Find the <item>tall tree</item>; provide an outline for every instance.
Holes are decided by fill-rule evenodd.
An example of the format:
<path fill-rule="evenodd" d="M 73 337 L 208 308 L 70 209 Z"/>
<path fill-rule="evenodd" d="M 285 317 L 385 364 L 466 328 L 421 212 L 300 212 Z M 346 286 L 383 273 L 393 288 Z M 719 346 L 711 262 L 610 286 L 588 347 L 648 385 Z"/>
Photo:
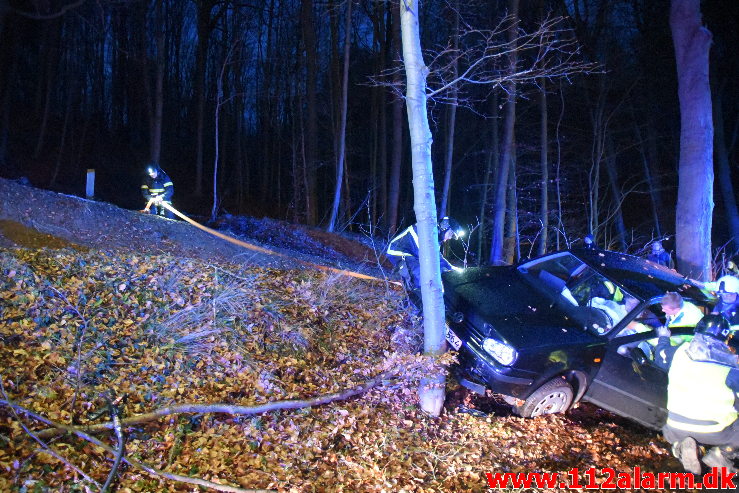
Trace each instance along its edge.
<path fill-rule="evenodd" d="M 306 222 L 311 225 L 315 225 L 317 218 L 317 201 L 315 175 L 317 164 L 318 131 L 317 94 L 318 69 L 316 36 L 314 14 L 314 2 L 310 0 L 301 0 L 301 15 L 303 46 L 305 57 L 306 77 L 305 96 L 306 106 L 304 146 L 304 160 L 306 183 Z"/>
<path fill-rule="evenodd" d="M 330 232 L 334 231 L 339 211 L 339 207 L 341 195 L 341 191 L 344 174 L 346 146 L 346 133 L 348 105 L 349 64 L 350 60 L 351 32 L 352 0 L 347 0 L 346 14 L 344 30 L 344 48 L 343 69 L 341 83 L 341 108 L 339 138 L 339 145 L 336 169 L 336 182 L 330 220 L 327 230 Z"/>
<path fill-rule="evenodd" d="M 700 6 L 700 0 L 671 0 L 670 23 L 674 44 L 678 83 L 678 92 L 681 118 L 680 137 L 680 153 L 678 175 L 678 194 L 676 214 L 676 241 L 677 267 L 681 273 L 700 280 L 709 280 L 711 275 L 711 237 L 713 202 L 713 130 L 711 96 L 709 81 L 709 52 L 712 36 L 709 30 L 702 25 Z"/>
<path fill-rule="evenodd" d="M 428 69 L 424 63 L 419 28 L 420 0 L 403 0 L 400 6 L 403 56 L 406 78 L 406 102 L 411 140 L 411 154 L 414 190 L 414 207 L 418 228 L 420 272 L 424 322 L 424 354 L 437 357 L 445 351 L 444 331 L 445 319 L 440 267 L 440 254 L 437 240 L 438 232 L 431 151 L 432 137 L 428 121 L 426 83 Z M 422 379 L 419 393 L 421 409 L 434 416 L 440 415 L 445 397 L 445 375 L 438 371 Z"/>
<path fill-rule="evenodd" d="M 507 38 L 510 45 L 508 72 L 511 78 L 504 84 L 507 95 L 505 110 L 504 136 L 503 143 L 503 154 L 500 164 L 495 191 L 490 258 L 492 264 L 504 264 L 504 243 L 507 194 L 509 183 L 509 173 L 514 161 L 515 145 L 516 97 L 516 81 L 514 75 L 517 71 L 517 52 L 515 44 L 517 37 L 519 0 L 508 0 L 508 21 Z"/>
<path fill-rule="evenodd" d="M 393 130 L 392 147 L 389 182 L 388 187 L 388 232 L 393 235 L 398 227 L 398 210 L 400 198 L 400 184 L 403 142 L 403 99 L 396 95 L 393 100 L 392 113 L 392 122 Z M 393 6 L 392 37 L 392 58 L 391 63 L 401 61 L 401 11 L 400 2 L 392 2 Z M 396 85 L 400 85 L 401 72 L 397 71 L 395 78 Z"/>
<path fill-rule="evenodd" d="M 454 143 L 456 124 L 456 118 L 458 102 L 458 87 L 455 83 L 450 89 L 448 112 L 446 142 L 446 148 L 444 166 L 444 175 L 441 202 L 439 210 L 439 215 L 443 217 L 449 215 L 449 204 L 450 188 L 454 150 Z M 459 0 L 456 0 L 452 14 L 454 19 L 452 36 L 453 38 L 453 44 L 452 51 L 454 58 L 452 65 L 452 80 L 458 79 L 459 63 L 457 53 L 459 49 Z"/>

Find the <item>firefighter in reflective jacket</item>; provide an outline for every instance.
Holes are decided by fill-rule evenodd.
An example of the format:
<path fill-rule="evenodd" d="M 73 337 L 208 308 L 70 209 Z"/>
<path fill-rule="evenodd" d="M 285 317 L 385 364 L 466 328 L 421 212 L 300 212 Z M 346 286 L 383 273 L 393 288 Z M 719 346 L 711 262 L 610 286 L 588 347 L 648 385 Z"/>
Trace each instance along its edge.
<path fill-rule="evenodd" d="M 151 213 L 173 219 L 174 217 L 171 211 L 164 207 L 164 203 L 171 205 L 171 199 L 173 195 L 173 183 L 169 177 L 159 166 L 155 161 L 146 166 L 146 176 L 141 187 L 142 193 L 144 198 L 147 202 L 151 200 L 154 201 L 149 209 Z"/>
<path fill-rule="evenodd" d="M 668 378 L 667 420 L 662 430 L 664 438 L 672 443 L 673 454 L 680 460 L 686 470 L 695 474 L 702 473 L 698 455 L 698 444 L 714 446 L 700 459 L 709 467 L 725 467 L 734 472 L 733 460 L 738 456 L 739 444 L 739 416 L 735 402 L 739 384 L 739 366 L 727 343 L 731 333 L 728 321 L 720 314 L 705 315 L 695 328 L 696 336 L 692 341 L 684 343 L 675 350 L 669 367 Z"/>
<path fill-rule="evenodd" d="M 389 242 L 386 255 L 401 275 L 408 289 L 414 291 L 420 288 L 419 244 L 417 226 L 414 224 L 403 231 Z M 444 217 L 439 224 L 440 245 L 443 245 L 447 240 L 461 238 L 464 234 L 464 230 L 458 222 L 452 218 Z M 444 257 L 440 255 L 441 272 L 460 269 L 451 265 Z"/>

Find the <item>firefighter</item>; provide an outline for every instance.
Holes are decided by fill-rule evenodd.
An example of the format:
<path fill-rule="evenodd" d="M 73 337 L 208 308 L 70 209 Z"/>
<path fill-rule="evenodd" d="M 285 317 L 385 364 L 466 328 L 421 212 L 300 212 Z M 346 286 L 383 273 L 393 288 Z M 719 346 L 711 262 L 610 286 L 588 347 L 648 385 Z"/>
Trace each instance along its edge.
<path fill-rule="evenodd" d="M 706 283 L 706 287 L 715 291 L 719 298 L 719 301 L 713 310 L 713 313 L 720 313 L 728 320 L 733 330 L 739 329 L 739 278 L 732 275 L 724 275 L 716 281 L 712 283 Z"/>
<path fill-rule="evenodd" d="M 667 420 L 662 430 L 664 438 L 672 444 L 673 454 L 680 460 L 686 470 L 694 474 L 701 474 L 698 444 L 713 446 L 700 460 L 709 467 L 724 467 L 734 473 L 733 459 L 737 457 L 736 451 L 739 447 L 739 415 L 735 406 L 736 393 L 739 389 L 739 368 L 736 357 L 728 346 L 731 331 L 728 321 L 720 314 L 711 314 L 704 317 L 696 327 L 695 339 L 676 348 L 669 364 L 668 379 Z"/>
<path fill-rule="evenodd" d="M 170 178 L 160 167 L 157 162 L 150 162 L 146 168 L 146 176 L 141 187 L 142 194 L 147 203 L 151 200 L 154 200 L 149 210 L 151 214 L 156 214 L 170 219 L 174 219 L 173 213 L 163 205 L 166 204 L 171 205 L 171 199 L 173 195 L 173 184 Z"/>
<path fill-rule="evenodd" d="M 665 266 L 669 268 L 674 268 L 674 264 L 671 255 L 664 248 L 661 240 L 655 240 L 651 246 L 651 253 L 647 255 L 647 260 L 651 261 L 660 265 Z"/>
<path fill-rule="evenodd" d="M 698 322 L 703 318 L 703 312 L 697 306 L 690 302 L 683 299 L 681 295 L 675 292 L 667 292 L 660 302 L 661 307 L 666 316 L 666 325 L 668 328 L 677 327 L 695 327 Z"/>
<path fill-rule="evenodd" d="M 418 229 L 416 223 L 403 231 L 389 242 L 386 255 L 401 275 L 409 291 L 417 291 L 420 287 L 420 266 L 418 257 L 419 251 Z M 439 223 L 439 242 L 441 247 L 448 240 L 464 237 L 464 230 L 456 220 L 445 216 Z M 442 272 L 461 269 L 453 266 L 440 253 L 440 266 Z"/>

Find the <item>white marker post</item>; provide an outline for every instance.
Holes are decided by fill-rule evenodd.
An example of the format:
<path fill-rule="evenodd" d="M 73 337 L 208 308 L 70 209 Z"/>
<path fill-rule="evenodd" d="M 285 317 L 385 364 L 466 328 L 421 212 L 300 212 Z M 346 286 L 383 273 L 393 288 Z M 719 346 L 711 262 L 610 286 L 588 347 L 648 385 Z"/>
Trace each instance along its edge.
<path fill-rule="evenodd" d="M 94 197 L 95 172 L 95 169 L 87 169 L 86 192 L 86 199 L 93 199 Z"/>

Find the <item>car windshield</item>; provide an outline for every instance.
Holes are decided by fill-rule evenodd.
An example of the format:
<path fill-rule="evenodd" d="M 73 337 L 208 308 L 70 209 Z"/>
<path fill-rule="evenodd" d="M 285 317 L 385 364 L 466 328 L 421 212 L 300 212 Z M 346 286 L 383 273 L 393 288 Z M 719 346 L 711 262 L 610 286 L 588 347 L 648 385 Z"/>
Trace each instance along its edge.
<path fill-rule="evenodd" d="M 536 286 L 544 291 L 577 319 L 582 320 L 585 326 L 599 335 L 605 335 L 619 323 L 639 302 L 636 298 L 568 252 L 564 252 L 527 262 L 518 267 L 519 271 Z"/>

